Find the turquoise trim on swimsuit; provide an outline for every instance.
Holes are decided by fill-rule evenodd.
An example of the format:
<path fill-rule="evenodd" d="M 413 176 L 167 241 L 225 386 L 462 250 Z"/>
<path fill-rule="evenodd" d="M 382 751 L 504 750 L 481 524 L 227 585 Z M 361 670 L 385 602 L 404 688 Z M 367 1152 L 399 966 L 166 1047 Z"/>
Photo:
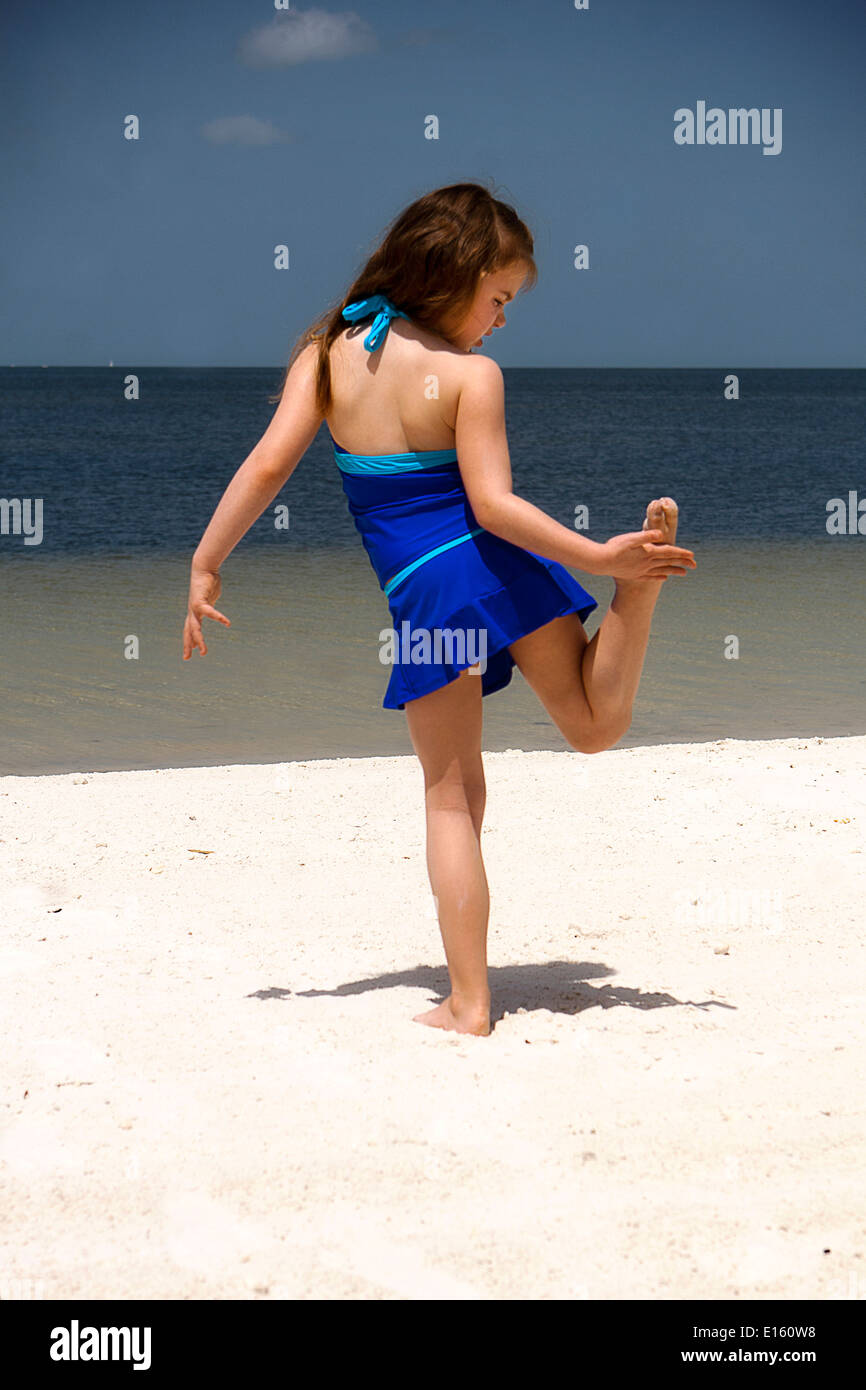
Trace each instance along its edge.
<path fill-rule="evenodd" d="M 410 574 L 426 561 L 482 532 L 485 528 L 477 527 L 451 540 L 445 542 L 425 553 L 399 571 L 387 583 L 384 587 L 383 592 L 386 597 L 390 595 L 391 591 Z"/>
<path fill-rule="evenodd" d="M 457 454 L 455 449 L 420 451 L 414 451 L 384 455 L 366 456 L 340 451 L 335 447 L 334 452 L 336 462 L 341 471 L 348 474 L 390 474 L 416 470 L 447 463 L 457 463 Z"/>

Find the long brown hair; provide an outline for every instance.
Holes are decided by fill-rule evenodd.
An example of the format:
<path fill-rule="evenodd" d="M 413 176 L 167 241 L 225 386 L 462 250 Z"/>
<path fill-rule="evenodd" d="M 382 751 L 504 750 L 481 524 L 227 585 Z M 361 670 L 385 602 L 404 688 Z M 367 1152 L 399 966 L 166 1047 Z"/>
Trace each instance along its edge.
<path fill-rule="evenodd" d="M 526 289 L 537 283 L 532 233 L 510 205 L 495 198 L 487 188 L 477 183 L 459 183 L 430 191 L 406 207 L 389 226 L 383 238 L 344 295 L 307 328 L 294 347 L 279 390 L 270 402 L 280 401 L 292 363 L 308 342 L 318 342 L 316 401 L 323 414 L 331 409 L 332 400 L 329 352 L 334 341 L 347 326 L 341 310 L 351 303 L 381 293 L 424 329 L 442 334 L 459 322 L 473 300 L 482 273 L 490 273 L 518 261 L 527 263 Z"/>

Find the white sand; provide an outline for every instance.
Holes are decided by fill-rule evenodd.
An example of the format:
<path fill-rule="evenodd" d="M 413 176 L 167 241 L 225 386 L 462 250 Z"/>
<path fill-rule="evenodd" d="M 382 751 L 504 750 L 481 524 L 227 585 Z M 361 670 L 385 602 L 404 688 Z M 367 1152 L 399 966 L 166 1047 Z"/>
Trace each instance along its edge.
<path fill-rule="evenodd" d="M 411 1022 L 448 980 L 425 869 L 421 771 L 414 757 L 0 779 L 4 1111 L 0 1139 L 0 1296 L 62 1298 L 866 1298 L 862 1179 L 864 1152 L 864 737 L 639 748 L 598 754 L 487 753 L 488 802 L 483 844 L 492 897 L 489 955 L 495 1026 L 489 1038 L 458 1036 Z"/>

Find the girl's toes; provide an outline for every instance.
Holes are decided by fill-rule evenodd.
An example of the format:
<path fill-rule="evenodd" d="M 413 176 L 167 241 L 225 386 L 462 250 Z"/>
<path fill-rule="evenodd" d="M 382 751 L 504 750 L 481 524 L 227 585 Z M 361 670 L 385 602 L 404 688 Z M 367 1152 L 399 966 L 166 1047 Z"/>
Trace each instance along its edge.
<path fill-rule="evenodd" d="M 664 529 L 665 523 L 664 513 L 662 507 L 662 503 L 660 499 L 653 499 L 647 506 L 646 518 L 643 523 L 642 529 Z"/>
<path fill-rule="evenodd" d="M 665 497 L 661 499 L 661 506 L 664 518 L 664 527 L 668 533 L 668 543 L 673 543 L 675 539 L 678 521 L 678 507 L 675 501 L 669 497 Z"/>

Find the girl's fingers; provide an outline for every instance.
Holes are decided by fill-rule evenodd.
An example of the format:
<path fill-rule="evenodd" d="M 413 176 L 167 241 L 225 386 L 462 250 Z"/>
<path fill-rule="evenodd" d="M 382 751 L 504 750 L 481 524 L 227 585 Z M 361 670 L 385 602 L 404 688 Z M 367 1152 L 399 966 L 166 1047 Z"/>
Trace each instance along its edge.
<path fill-rule="evenodd" d="M 670 544 L 654 545 L 653 552 L 661 559 L 671 560 L 683 562 L 694 559 L 694 554 L 689 550 Z"/>
<path fill-rule="evenodd" d="M 215 620 L 219 621 L 228 626 L 230 625 L 230 620 L 209 604 L 201 604 L 200 607 L 202 614 L 210 617 Z"/>
<path fill-rule="evenodd" d="M 183 658 L 188 660 L 194 650 L 198 649 L 203 656 L 208 653 L 198 612 L 202 615 L 210 617 L 226 626 L 231 626 L 230 620 L 211 605 L 202 603 L 197 606 L 199 612 L 190 611 L 185 624 L 183 643 Z"/>
<path fill-rule="evenodd" d="M 654 553 L 660 558 L 671 559 L 683 561 L 694 559 L 694 554 L 691 550 L 669 543 L 664 543 L 663 533 L 659 531 L 641 533 L 643 548 L 649 553 Z"/>
<path fill-rule="evenodd" d="M 231 626 L 231 621 L 211 604 L 201 600 L 192 600 L 189 609 L 184 627 L 183 638 L 183 659 L 188 660 L 197 648 L 203 656 L 207 653 L 207 645 L 204 639 L 201 622 L 201 618 L 206 616 L 222 624 L 227 627 Z"/>
<path fill-rule="evenodd" d="M 188 660 L 199 643 L 199 639 L 196 635 L 192 624 L 188 618 L 185 625 L 183 637 L 183 659 Z"/>

